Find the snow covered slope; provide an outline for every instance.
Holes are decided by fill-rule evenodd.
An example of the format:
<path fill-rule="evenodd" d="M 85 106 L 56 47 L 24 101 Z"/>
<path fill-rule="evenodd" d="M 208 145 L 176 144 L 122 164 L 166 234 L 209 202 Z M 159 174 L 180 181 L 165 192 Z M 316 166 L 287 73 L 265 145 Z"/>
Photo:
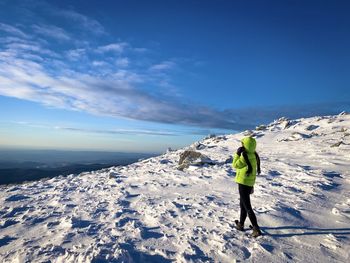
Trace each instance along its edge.
<path fill-rule="evenodd" d="M 160 156 L 141 161 L 125 167 L 115 167 L 76 176 L 61 177 L 18 185 L 2 186 L 0 196 L 0 262 L 225 262 L 245 261 L 258 262 L 349 262 L 350 240 L 350 115 L 342 114 L 337 116 L 316 117 L 289 121 L 281 119 L 267 126 L 260 126 L 257 130 L 205 139 L 190 146 L 214 160 L 215 165 L 191 166 L 183 171 L 177 170 L 179 157 L 184 150 L 172 151 Z M 239 198 L 229 158 L 240 145 L 239 139 L 248 134 L 257 138 L 258 148 L 262 163 L 262 174 L 258 177 L 252 202 L 264 235 L 256 239 L 249 238 L 245 233 L 237 232 L 233 227 L 233 221 L 239 217 Z"/>

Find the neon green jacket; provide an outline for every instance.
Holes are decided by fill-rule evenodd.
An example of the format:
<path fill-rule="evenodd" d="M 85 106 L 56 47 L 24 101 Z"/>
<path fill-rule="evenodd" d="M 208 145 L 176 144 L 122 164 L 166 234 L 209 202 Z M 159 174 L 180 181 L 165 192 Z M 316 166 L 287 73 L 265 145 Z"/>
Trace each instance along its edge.
<path fill-rule="evenodd" d="M 254 186 L 256 178 L 257 170 L 257 162 L 255 154 L 256 145 L 256 141 L 254 138 L 250 137 L 246 137 L 241 140 L 241 142 L 242 142 L 246 152 L 249 160 L 252 166 L 252 172 L 248 175 L 246 175 L 248 168 L 247 164 L 242 153 L 240 157 L 237 153 L 235 153 L 232 165 L 236 169 L 236 173 L 235 182 L 241 184 L 249 186 Z"/>

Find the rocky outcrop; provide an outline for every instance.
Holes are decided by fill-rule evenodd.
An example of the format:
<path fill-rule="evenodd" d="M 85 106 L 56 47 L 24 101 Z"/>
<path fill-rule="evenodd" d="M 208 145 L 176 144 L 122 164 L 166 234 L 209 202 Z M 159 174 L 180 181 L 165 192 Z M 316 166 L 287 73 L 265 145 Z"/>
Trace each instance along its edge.
<path fill-rule="evenodd" d="M 178 169 L 181 170 L 182 170 L 189 167 L 190 165 L 201 166 L 206 164 L 213 165 L 215 164 L 215 162 L 205 155 L 199 152 L 197 152 L 193 150 L 187 150 L 182 153 L 181 152 Z"/>

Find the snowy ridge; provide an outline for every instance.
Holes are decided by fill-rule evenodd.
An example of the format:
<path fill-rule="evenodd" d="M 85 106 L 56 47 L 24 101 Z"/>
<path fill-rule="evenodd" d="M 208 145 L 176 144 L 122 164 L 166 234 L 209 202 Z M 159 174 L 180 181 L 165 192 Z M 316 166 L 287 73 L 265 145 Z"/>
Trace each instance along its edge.
<path fill-rule="evenodd" d="M 237 261 L 282 262 L 350 262 L 350 115 L 343 113 L 339 115 L 294 120 L 280 119 L 266 126 L 260 126 L 255 130 L 237 134 L 207 138 L 188 147 L 204 154 L 214 161 L 215 165 L 192 166 L 182 171 L 177 169 L 180 156 L 184 149 L 173 151 L 123 167 L 114 167 L 76 176 L 61 177 L 13 186 L 2 186 L 0 196 L 1 207 L 0 216 L 0 262 L 233 262 Z M 251 239 L 244 233 L 238 232 L 233 228 L 234 220 L 239 217 L 239 198 L 229 158 L 240 145 L 240 138 L 249 134 L 257 138 L 259 152 L 262 164 L 262 174 L 258 176 L 252 203 L 264 235 L 256 239 Z M 250 224 L 247 218 L 246 228 Z"/>

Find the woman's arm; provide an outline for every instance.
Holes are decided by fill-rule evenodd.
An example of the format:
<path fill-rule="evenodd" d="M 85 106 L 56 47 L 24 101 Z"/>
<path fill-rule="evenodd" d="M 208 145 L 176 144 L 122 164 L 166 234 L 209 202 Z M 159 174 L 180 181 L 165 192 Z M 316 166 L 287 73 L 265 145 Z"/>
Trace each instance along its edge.
<path fill-rule="evenodd" d="M 240 158 L 242 157 L 236 153 L 233 160 L 232 165 L 234 168 L 239 169 L 243 168 L 243 167 L 247 166 L 246 162 L 245 162 L 244 158 Z"/>

